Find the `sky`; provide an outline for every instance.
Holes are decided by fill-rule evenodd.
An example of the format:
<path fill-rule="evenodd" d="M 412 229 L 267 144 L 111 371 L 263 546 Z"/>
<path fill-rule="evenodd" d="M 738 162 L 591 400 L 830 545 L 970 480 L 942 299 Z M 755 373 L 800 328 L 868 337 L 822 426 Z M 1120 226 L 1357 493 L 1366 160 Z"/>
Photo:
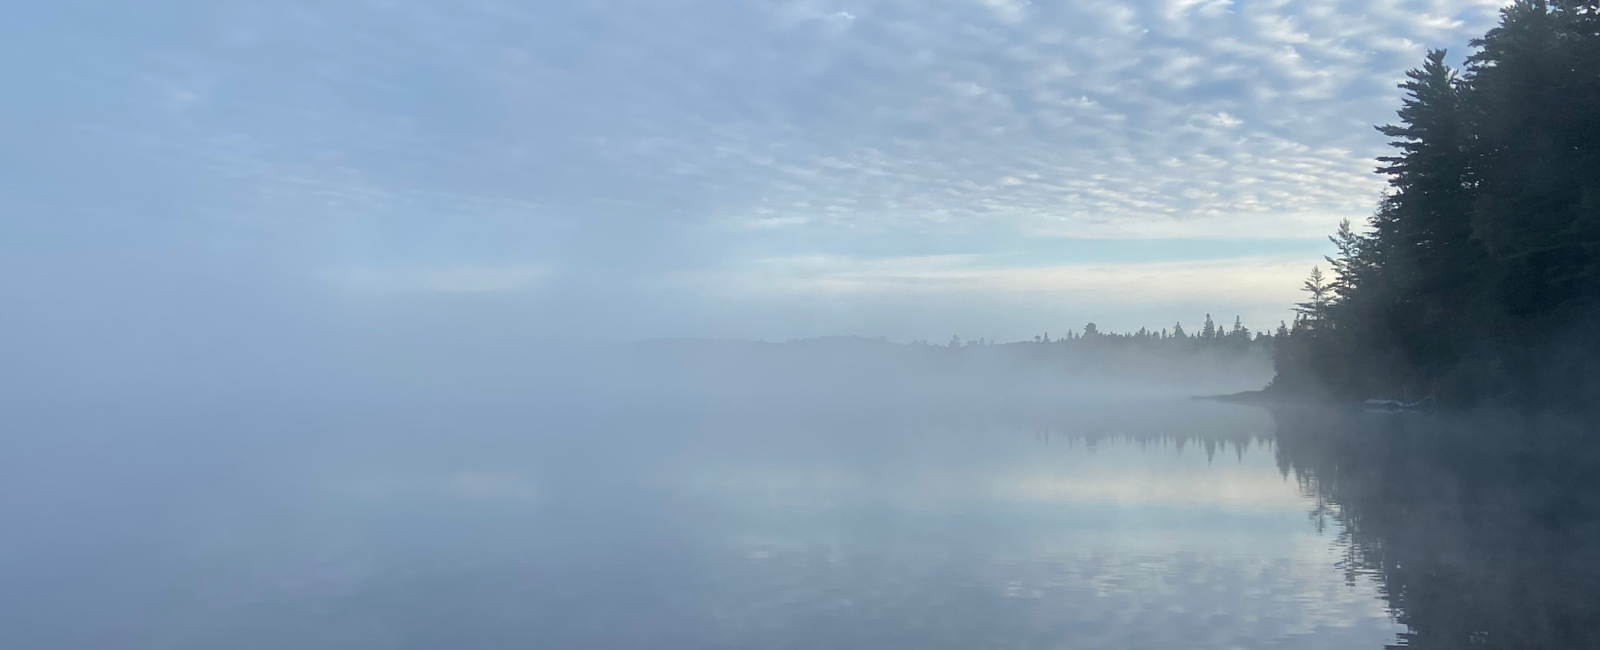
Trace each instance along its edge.
<path fill-rule="evenodd" d="M 0 329 L 18 354 L 174 349 L 207 339 L 216 350 L 331 331 L 371 342 L 574 340 L 722 337 L 776 340 L 824 335 L 1015 340 L 1099 323 L 1102 331 L 1198 325 L 1205 314 L 1263 329 L 1283 319 L 1340 219 L 1364 220 L 1384 187 L 1373 171 L 1401 92 L 1394 86 L 1430 47 L 1449 47 L 1456 63 L 1504 4 L 1495 0 L 1342 1 L 1114 0 L 479 0 L 59 1 L 16 4 L 0 27 L 0 144 Z"/>

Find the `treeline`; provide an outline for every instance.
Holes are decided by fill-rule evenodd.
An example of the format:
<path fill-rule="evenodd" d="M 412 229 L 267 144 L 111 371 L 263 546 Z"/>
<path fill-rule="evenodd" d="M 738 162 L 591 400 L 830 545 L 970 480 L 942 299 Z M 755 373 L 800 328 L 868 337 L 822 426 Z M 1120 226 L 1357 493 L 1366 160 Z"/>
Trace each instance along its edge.
<path fill-rule="evenodd" d="M 1231 327 L 1218 326 L 1208 313 L 1199 331 L 1189 335 L 1179 321 L 1170 329 L 1152 330 L 1144 327 L 1135 332 L 1121 333 L 1100 331 L 1095 323 L 1088 323 L 1081 332 L 1069 331 L 1053 339 L 1048 332 L 1036 336 L 1030 341 L 999 343 L 983 339 L 963 341 L 959 336 L 953 336 L 945 346 L 951 348 L 1002 345 L 1066 345 L 1105 346 L 1136 345 L 1148 347 L 1162 346 L 1192 350 L 1213 349 L 1249 350 L 1259 347 L 1269 349 L 1278 337 L 1288 337 L 1291 331 L 1286 323 L 1280 323 L 1275 332 L 1256 332 L 1244 326 L 1241 319 L 1236 316 Z M 933 345 L 925 340 L 913 340 L 912 345 Z"/>
<path fill-rule="evenodd" d="M 1452 405 L 1501 404 L 1540 407 L 1585 407 L 1600 399 L 1600 189 L 1600 0 L 1522 0 L 1503 9 L 1499 24 L 1471 44 L 1474 49 L 1460 72 L 1445 64 L 1445 51 L 1430 51 L 1420 69 L 1410 71 L 1398 124 L 1378 127 L 1399 151 L 1381 159 L 1390 187 L 1362 232 L 1343 223 L 1332 239 L 1337 249 L 1329 276 L 1316 269 L 1305 286 L 1311 298 L 1298 306 L 1299 318 L 1277 347 L 1274 389 L 1350 398 L 1431 396 Z"/>
<path fill-rule="evenodd" d="M 691 404 L 709 399 L 765 404 L 789 403 L 808 408 L 824 403 L 875 408 L 892 404 L 960 408 L 1053 403 L 1063 398 L 1097 396 L 1228 394 L 1260 387 L 1272 378 L 1273 334 L 1256 334 L 1235 318 L 1232 327 L 1219 326 L 1208 318 L 1194 335 L 1182 327 L 1121 333 L 1103 332 L 1095 325 L 1060 335 L 1042 333 L 1030 340 L 995 343 L 986 339 L 895 342 L 883 337 L 840 336 L 774 341 L 689 339 L 646 341 L 619 348 L 616 363 L 597 373 L 608 391 L 639 391 L 635 401 L 644 399 Z"/>

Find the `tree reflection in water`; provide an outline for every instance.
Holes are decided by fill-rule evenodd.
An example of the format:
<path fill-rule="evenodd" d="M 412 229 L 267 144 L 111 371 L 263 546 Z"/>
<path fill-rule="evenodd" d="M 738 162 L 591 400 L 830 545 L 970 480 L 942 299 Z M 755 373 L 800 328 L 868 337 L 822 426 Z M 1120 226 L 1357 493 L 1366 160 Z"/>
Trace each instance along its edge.
<path fill-rule="evenodd" d="M 1276 409 L 1278 463 L 1318 502 L 1311 516 L 1318 526 L 1338 523 L 1348 580 L 1367 573 L 1379 580 L 1395 617 L 1409 628 L 1397 645 L 1412 648 L 1600 648 L 1600 439 L 1596 422 L 1498 413 L 1440 414 L 1383 414 L 1316 409 Z"/>

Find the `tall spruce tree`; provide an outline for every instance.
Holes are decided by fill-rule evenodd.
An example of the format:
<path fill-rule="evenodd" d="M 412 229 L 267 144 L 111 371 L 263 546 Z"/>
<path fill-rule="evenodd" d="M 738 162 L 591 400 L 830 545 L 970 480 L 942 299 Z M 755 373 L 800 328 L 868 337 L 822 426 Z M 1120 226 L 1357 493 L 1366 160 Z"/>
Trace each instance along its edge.
<path fill-rule="evenodd" d="M 1346 397 L 1431 394 L 1448 403 L 1506 402 L 1527 405 L 1583 405 L 1600 401 L 1600 315 L 1600 26 L 1600 0 L 1520 0 L 1503 9 L 1500 24 L 1472 43 L 1475 49 L 1460 76 L 1445 63 L 1445 51 L 1430 50 L 1421 67 L 1409 72 L 1397 124 L 1378 127 L 1398 151 L 1381 159 L 1390 187 L 1362 233 L 1343 223 L 1332 239 L 1338 253 L 1329 259 L 1334 278 L 1307 280 L 1308 301 L 1300 303 L 1287 341 L 1277 341 L 1278 386 L 1315 387 Z"/>

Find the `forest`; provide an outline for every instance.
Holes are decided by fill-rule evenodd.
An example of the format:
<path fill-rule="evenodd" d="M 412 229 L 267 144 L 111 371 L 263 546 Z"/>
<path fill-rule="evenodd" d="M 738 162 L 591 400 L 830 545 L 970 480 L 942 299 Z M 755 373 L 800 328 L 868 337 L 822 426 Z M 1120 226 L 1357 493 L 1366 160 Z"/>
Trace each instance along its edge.
<path fill-rule="evenodd" d="M 768 402 L 795 399 L 806 405 L 856 398 L 883 403 L 899 400 L 945 402 L 969 409 L 995 399 L 1010 402 L 1036 397 L 1040 403 L 1089 394 L 1144 395 L 1163 393 L 1217 395 L 1258 388 L 1271 379 L 1275 334 L 1254 332 L 1235 317 L 1231 326 L 1218 325 L 1209 315 L 1191 334 L 1180 322 L 1168 329 L 1119 333 L 1102 330 L 1092 322 L 1075 331 L 1044 332 L 1025 340 L 1004 342 L 953 336 L 947 341 L 893 342 L 887 339 L 843 336 L 791 340 L 783 342 L 692 339 L 646 341 L 627 347 L 609 368 L 597 374 L 610 391 L 637 381 L 641 398 L 660 398 L 666 385 L 675 391 L 691 388 L 695 398 L 711 395 Z"/>
<path fill-rule="evenodd" d="M 1600 402 L 1600 251 L 1600 0 L 1522 0 L 1503 8 L 1499 23 L 1476 40 L 1461 69 L 1450 67 L 1445 50 L 1430 50 L 1420 68 L 1409 71 L 1397 124 L 1377 127 L 1397 150 L 1376 170 L 1387 177 L 1389 186 L 1363 229 L 1344 222 L 1331 238 L 1338 252 L 1327 259 L 1330 269 L 1313 268 L 1289 336 L 1277 340 L 1272 392 L 1340 399 L 1436 399 L 1441 405 L 1576 409 Z"/>

